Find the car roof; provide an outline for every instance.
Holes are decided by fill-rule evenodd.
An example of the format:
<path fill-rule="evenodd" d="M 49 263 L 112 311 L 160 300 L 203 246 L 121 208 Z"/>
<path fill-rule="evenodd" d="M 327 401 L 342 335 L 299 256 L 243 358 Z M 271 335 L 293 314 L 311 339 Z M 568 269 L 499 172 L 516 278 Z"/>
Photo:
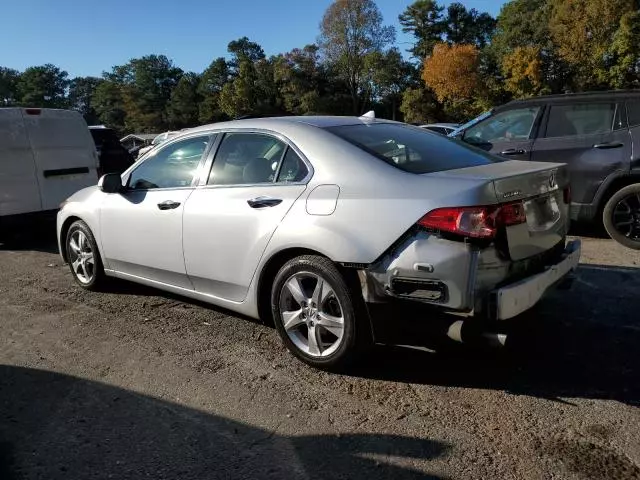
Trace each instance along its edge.
<path fill-rule="evenodd" d="M 586 101 L 595 101 L 628 98 L 640 98 L 640 90 L 614 90 L 612 91 L 600 91 L 573 93 L 558 94 L 541 96 L 523 99 L 514 100 L 496 108 L 496 111 L 506 108 L 512 108 L 513 106 L 539 104 L 560 103 Z"/>
<path fill-rule="evenodd" d="M 242 127 L 251 128 L 277 129 L 277 126 L 301 124 L 305 124 L 321 128 L 340 126 L 365 124 L 388 123 L 401 123 L 388 120 L 358 117 L 340 116 L 285 116 L 281 117 L 257 118 L 235 120 L 210 124 L 190 129 L 190 133 L 215 129 L 238 128 Z"/>

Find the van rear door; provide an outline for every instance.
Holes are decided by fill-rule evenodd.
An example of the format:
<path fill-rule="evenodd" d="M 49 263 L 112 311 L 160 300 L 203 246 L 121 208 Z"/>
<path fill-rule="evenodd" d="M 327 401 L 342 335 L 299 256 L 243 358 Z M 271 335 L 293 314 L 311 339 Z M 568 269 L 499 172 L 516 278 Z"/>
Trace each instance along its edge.
<path fill-rule="evenodd" d="M 36 168 L 34 159 L 23 120 L 21 109 L 17 108 L 0 109 L 0 216 L 14 215 L 38 211 L 42 209 L 40 194 L 36 174 Z"/>
<path fill-rule="evenodd" d="M 78 112 L 64 110 L 44 109 L 23 109 L 23 116 L 29 139 L 33 152 L 42 201 L 42 210 L 56 210 L 60 203 L 78 190 L 97 183 L 98 158 L 94 143 L 85 121 Z"/>

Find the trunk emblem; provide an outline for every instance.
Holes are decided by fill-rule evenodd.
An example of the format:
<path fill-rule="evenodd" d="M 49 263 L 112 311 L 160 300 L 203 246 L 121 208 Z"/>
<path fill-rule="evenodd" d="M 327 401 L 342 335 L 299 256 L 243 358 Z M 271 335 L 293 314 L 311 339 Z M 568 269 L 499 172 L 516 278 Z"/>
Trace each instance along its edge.
<path fill-rule="evenodd" d="M 549 178 L 549 187 L 553 188 L 556 184 L 556 177 L 555 173 L 552 173 Z"/>
<path fill-rule="evenodd" d="M 518 190 L 514 190 L 514 191 L 507 192 L 503 194 L 503 198 L 511 198 L 517 196 L 522 195 L 522 191 Z"/>

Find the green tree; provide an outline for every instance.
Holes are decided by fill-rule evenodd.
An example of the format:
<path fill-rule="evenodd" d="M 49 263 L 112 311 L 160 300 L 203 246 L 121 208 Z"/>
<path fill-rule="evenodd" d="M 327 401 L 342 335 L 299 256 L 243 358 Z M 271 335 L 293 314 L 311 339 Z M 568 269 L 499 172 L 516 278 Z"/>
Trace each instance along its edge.
<path fill-rule="evenodd" d="M 167 106 L 167 118 L 170 128 L 177 129 L 196 126 L 198 124 L 199 112 L 199 105 L 201 98 L 198 92 L 198 88 L 200 79 L 198 75 L 192 72 L 183 75 L 178 82 L 175 88 L 172 90 L 169 102 Z"/>
<path fill-rule="evenodd" d="M 20 77 L 20 73 L 16 70 L 4 67 L 0 67 L 0 106 L 12 106 L 17 103 L 18 95 L 18 81 Z"/>
<path fill-rule="evenodd" d="M 133 59 L 125 65 L 113 67 L 112 71 L 104 76 L 118 86 L 122 102 L 121 107 L 125 112 L 125 127 L 127 131 L 150 132 L 162 131 L 168 129 L 167 108 L 172 92 L 182 75 L 182 70 L 174 66 L 172 61 L 163 55 L 149 55 L 139 58 Z"/>
<path fill-rule="evenodd" d="M 213 61 L 201 75 L 198 87 L 198 93 L 202 98 L 199 107 L 199 114 L 198 118 L 201 123 L 208 123 L 223 120 L 227 118 L 226 114 L 220 109 L 220 95 L 224 86 L 229 81 L 231 73 L 229 66 L 224 58 L 220 57 Z"/>
<path fill-rule="evenodd" d="M 612 42 L 621 24 L 621 20 L 624 15 L 634 13 L 637 7 L 635 0 L 554 0 L 549 26 L 552 38 L 557 47 L 559 55 L 571 67 L 574 87 L 581 90 L 599 88 L 606 88 L 610 86 L 611 51 Z"/>
<path fill-rule="evenodd" d="M 535 50 L 539 52 L 538 57 L 539 65 L 531 68 L 538 68 L 540 73 L 543 91 L 554 93 L 560 93 L 566 89 L 569 81 L 570 72 L 568 67 L 558 54 L 557 48 L 552 39 L 549 24 L 552 9 L 551 0 L 512 0 L 503 6 L 497 18 L 496 32 L 492 39 L 491 45 L 485 48 L 485 53 L 492 58 L 496 68 L 488 73 L 493 78 L 502 82 L 501 73 L 509 69 L 510 58 L 517 49 L 525 48 L 520 52 Z"/>
<path fill-rule="evenodd" d="M 417 87 L 413 88 L 407 88 L 402 95 L 402 101 L 400 109 L 404 116 L 404 121 L 410 123 L 430 123 L 436 121 L 441 114 L 438 103 L 435 98 L 434 94 L 430 91 L 423 87 Z"/>
<path fill-rule="evenodd" d="M 609 76 L 609 83 L 611 87 L 620 89 L 625 88 L 638 88 L 640 85 L 640 12 L 628 12 L 622 16 L 618 30 L 615 34 L 609 50 L 611 68 L 608 70 Z"/>
<path fill-rule="evenodd" d="M 446 16 L 444 20 L 444 31 L 447 41 L 452 44 L 472 44 L 482 48 L 488 43 L 495 30 L 496 20 L 487 13 L 480 13 L 475 9 L 468 10 L 464 5 L 458 2 L 454 2 L 448 6 Z"/>
<path fill-rule="evenodd" d="M 359 114 L 366 100 L 366 96 L 369 90 L 370 72 L 368 68 L 367 58 L 376 52 L 381 52 L 391 43 L 395 40 L 395 31 L 393 27 L 383 25 L 380 11 L 373 0 L 335 0 L 325 12 L 320 27 L 321 31 L 319 39 L 320 46 L 325 59 L 331 66 L 348 87 L 351 98 L 353 114 Z"/>
<path fill-rule="evenodd" d="M 53 64 L 47 64 L 42 66 L 29 67 L 22 74 L 17 82 L 18 98 L 20 105 L 33 107 L 54 108 L 65 108 L 67 104 L 65 93 L 69 83 L 67 72 L 61 70 Z"/>
<path fill-rule="evenodd" d="M 384 53 L 378 53 L 372 56 L 372 79 L 374 98 L 381 103 L 389 108 L 389 115 L 394 121 L 396 118 L 397 110 L 402 100 L 402 93 L 411 83 L 415 75 L 415 69 L 412 64 L 404 60 L 399 50 L 394 48 Z"/>
<path fill-rule="evenodd" d="M 443 20 L 443 15 L 444 7 L 439 5 L 436 0 L 416 0 L 414 3 L 407 7 L 405 11 L 399 15 L 399 22 L 402 27 L 402 32 L 412 34 L 416 40 L 414 46 L 408 50 L 413 56 L 421 61 L 428 56 L 430 56 L 436 43 L 441 42 L 445 26 Z"/>
<path fill-rule="evenodd" d="M 232 118 L 252 113 L 255 113 L 256 98 L 256 90 L 255 86 L 256 78 L 256 71 L 252 62 L 248 61 L 240 61 L 237 77 L 231 82 L 225 84 L 220 94 L 220 98 L 219 102 L 221 110 L 227 115 Z"/>
<path fill-rule="evenodd" d="M 97 123 L 99 119 L 96 111 L 91 104 L 97 88 L 103 80 L 96 77 L 76 77 L 70 81 L 68 96 L 69 107 L 81 113 L 89 125 Z"/>
<path fill-rule="evenodd" d="M 264 51 L 260 45 L 251 41 L 246 36 L 237 40 L 231 41 L 228 45 L 227 50 L 231 55 L 231 59 L 229 63 L 233 74 L 239 74 L 240 64 L 245 61 L 253 63 L 265 59 Z"/>
<path fill-rule="evenodd" d="M 301 115 L 317 112 L 320 106 L 321 89 L 323 89 L 324 71 L 320 63 L 318 52 L 319 48 L 315 45 L 308 45 L 301 49 L 295 49 L 284 54 L 279 55 L 273 59 L 274 73 L 274 78 L 285 109 L 290 112 Z"/>
<path fill-rule="evenodd" d="M 123 84 L 111 79 L 106 79 L 98 84 L 91 99 L 90 104 L 95 111 L 100 122 L 110 127 L 115 129 L 121 133 L 125 133 L 125 122 L 126 114 L 124 106 L 124 101 L 122 92 Z"/>

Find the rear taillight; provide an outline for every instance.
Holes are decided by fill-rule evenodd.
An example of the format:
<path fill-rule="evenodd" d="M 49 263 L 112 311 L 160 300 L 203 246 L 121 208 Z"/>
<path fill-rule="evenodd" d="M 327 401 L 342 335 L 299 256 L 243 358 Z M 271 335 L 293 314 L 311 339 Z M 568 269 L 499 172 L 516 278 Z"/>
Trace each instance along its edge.
<path fill-rule="evenodd" d="M 526 222 L 524 207 L 521 202 L 518 202 L 495 206 L 471 207 L 450 207 L 436 209 L 428 213 L 417 222 L 423 227 L 473 238 L 483 238 L 487 239 L 494 238 L 500 227 L 520 224 Z"/>
<path fill-rule="evenodd" d="M 571 194 L 571 188 L 572 187 L 568 186 L 564 188 L 563 195 L 564 203 L 566 204 L 570 204 L 572 199 Z"/>
<path fill-rule="evenodd" d="M 26 107 L 25 112 L 27 115 L 40 115 L 41 113 L 41 109 L 37 108 L 27 108 Z"/>
<path fill-rule="evenodd" d="M 503 205 L 499 207 L 498 224 L 505 226 L 509 226 L 514 225 L 521 224 L 526 222 L 526 216 L 524 206 L 521 202 L 512 203 Z"/>

